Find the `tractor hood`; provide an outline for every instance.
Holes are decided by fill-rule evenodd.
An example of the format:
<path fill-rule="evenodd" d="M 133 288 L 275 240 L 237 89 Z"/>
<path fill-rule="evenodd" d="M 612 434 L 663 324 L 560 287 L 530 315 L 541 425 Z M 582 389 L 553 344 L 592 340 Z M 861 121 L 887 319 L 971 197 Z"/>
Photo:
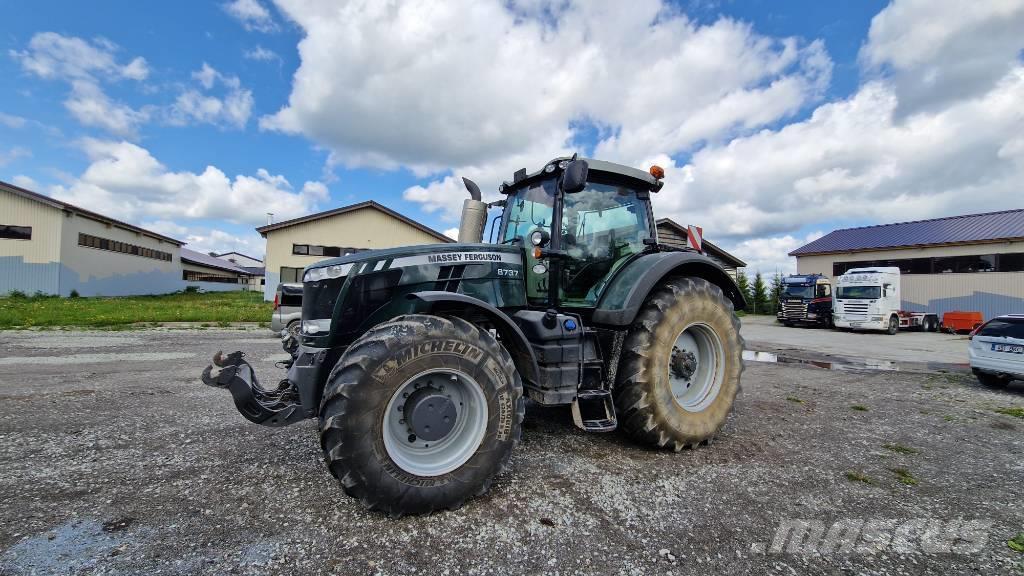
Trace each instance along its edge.
<path fill-rule="evenodd" d="M 448 244 L 432 244 L 363 251 L 340 257 L 323 260 L 306 267 L 303 274 L 303 281 L 347 276 L 354 268 L 358 270 L 365 267 L 359 265 L 372 262 L 376 270 L 422 265 L 445 264 L 452 265 L 482 263 L 507 262 L 522 265 L 522 248 L 516 246 L 474 243 L 452 243 Z"/>
<path fill-rule="evenodd" d="M 521 246 L 486 244 L 452 243 L 411 246 L 367 251 L 322 261 L 307 267 L 303 275 L 303 305 L 302 314 L 303 336 L 322 348 L 347 341 L 346 334 L 360 334 L 370 326 L 397 316 L 417 312 L 416 302 L 407 297 L 417 292 L 443 291 L 466 295 L 498 307 L 525 306 L 524 252 Z"/>

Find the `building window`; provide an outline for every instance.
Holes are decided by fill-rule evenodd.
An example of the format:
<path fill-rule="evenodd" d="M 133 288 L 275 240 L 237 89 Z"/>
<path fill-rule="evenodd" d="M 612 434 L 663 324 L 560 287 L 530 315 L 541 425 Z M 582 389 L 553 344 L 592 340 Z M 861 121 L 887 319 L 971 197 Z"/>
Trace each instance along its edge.
<path fill-rule="evenodd" d="M 838 276 L 843 274 L 848 270 L 855 268 L 899 267 L 902 274 L 936 274 L 959 273 L 1002 272 L 1019 272 L 1024 271 L 1024 253 L 1012 253 L 1008 254 L 997 254 L 947 257 L 900 259 L 867 261 L 833 262 L 833 275 Z"/>
<path fill-rule="evenodd" d="M 319 245 L 293 244 L 293 255 L 304 255 L 330 257 L 337 257 L 364 251 L 365 249 L 350 247 L 327 246 Z"/>
<path fill-rule="evenodd" d="M 303 268 L 281 267 L 280 272 L 280 283 L 302 283 L 302 276 Z"/>
<path fill-rule="evenodd" d="M 171 253 L 164 252 L 127 243 L 94 236 L 87 234 L 79 233 L 78 242 L 79 246 L 87 247 L 102 250 L 122 253 L 137 256 L 171 262 L 173 257 Z"/>
<path fill-rule="evenodd" d="M 183 270 L 183 280 L 195 282 L 206 282 L 229 283 L 233 284 L 240 283 L 244 283 L 244 279 L 240 277 L 226 276 L 213 273 L 208 273 L 190 270 Z"/>
<path fill-rule="evenodd" d="M 0 225 L 0 239 L 30 240 L 31 236 L 32 228 L 27 226 L 4 225 Z"/>

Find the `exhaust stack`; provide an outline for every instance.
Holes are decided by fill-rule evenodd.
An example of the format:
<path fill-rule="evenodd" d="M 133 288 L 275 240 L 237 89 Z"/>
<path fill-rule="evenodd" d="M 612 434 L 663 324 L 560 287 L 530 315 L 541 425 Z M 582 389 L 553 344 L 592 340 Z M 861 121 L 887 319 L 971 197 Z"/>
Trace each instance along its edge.
<path fill-rule="evenodd" d="M 463 176 L 463 181 L 471 197 L 464 202 L 458 237 L 458 243 L 481 243 L 484 230 L 486 224 L 488 207 L 486 203 L 481 200 L 482 196 L 477 184 Z"/>

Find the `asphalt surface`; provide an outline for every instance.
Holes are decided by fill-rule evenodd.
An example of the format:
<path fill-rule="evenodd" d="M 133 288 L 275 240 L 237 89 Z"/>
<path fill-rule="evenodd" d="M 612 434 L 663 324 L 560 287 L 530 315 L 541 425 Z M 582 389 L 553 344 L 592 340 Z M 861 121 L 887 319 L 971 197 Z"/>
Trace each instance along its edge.
<path fill-rule="evenodd" d="M 201 385 L 197 376 L 215 350 L 245 349 L 265 382 L 278 374 L 272 363 L 282 357 L 277 340 L 266 331 L 209 329 L 120 332 L 0 332 L 0 574 L 552 574 L 863 573 L 882 574 L 1021 573 L 1023 556 L 1005 543 L 1024 528 L 1024 510 L 1020 505 L 1024 420 L 995 411 L 1024 405 L 1024 385 L 993 392 L 960 374 L 824 369 L 811 364 L 748 363 L 735 411 L 712 446 L 676 453 L 646 449 L 617 434 L 588 435 L 573 428 L 567 410 L 529 407 L 522 441 L 510 469 L 488 493 L 456 511 L 395 520 L 363 509 L 344 494 L 322 465 L 313 421 L 278 430 L 251 425 L 235 412 L 228 393 Z M 773 545 L 779 523 L 798 518 L 830 527 L 837 522 L 890 521 L 904 530 L 876 547 L 776 550 Z M 921 531 L 937 522 L 953 535 L 944 548 Z M 906 469 L 918 483 L 905 485 L 893 469 Z"/>

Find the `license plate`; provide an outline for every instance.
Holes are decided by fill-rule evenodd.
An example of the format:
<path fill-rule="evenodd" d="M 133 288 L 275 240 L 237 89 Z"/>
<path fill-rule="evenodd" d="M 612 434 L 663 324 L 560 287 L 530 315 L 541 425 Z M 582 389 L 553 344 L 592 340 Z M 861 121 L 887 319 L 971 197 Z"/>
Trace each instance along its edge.
<path fill-rule="evenodd" d="M 851 327 L 858 327 L 862 325 L 862 322 L 852 322 L 850 323 Z"/>
<path fill-rule="evenodd" d="M 997 344 L 993 343 L 992 346 L 992 351 L 997 352 L 1004 352 L 1009 353 L 1024 354 L 1024 345 Z"/>

